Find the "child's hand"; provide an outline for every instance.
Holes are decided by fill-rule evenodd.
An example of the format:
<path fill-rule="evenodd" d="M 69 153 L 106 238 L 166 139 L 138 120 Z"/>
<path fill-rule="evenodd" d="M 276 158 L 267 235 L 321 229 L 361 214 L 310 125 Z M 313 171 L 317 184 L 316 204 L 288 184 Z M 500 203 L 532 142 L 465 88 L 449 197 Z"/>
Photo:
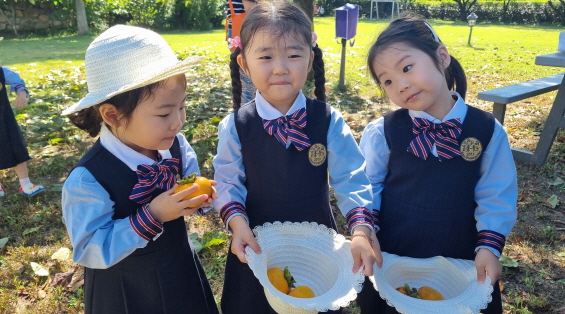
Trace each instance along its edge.
<path fill-rule="evenodd" d="M 17 109 L 22 109 L 26 106 L 28 101 L 27 97 L 27 93 L 26 90 L 22 89 L 17 94 L 17 96 L 14 102 L 14 107 Z"/>
<path fill-rule="evenodd" d="M 491 251 L 486 248 L 480 248 L 476 255 L 475 259 L 475 263 L 477 271 L 477 275 L 479 284 L 484 283 L 487 273 L 491 280 L 491 284 L 494 285 L 499 278 L 502 272 L 502 267 L 500 263 L 499 258 L 494 255 Z"/>
<path fill-rule="evenodd" d="M 230 220 L 229 225 L 232 231 L 233 235 L 231 247 L 231 252 L 237 256 L 242 263 L 247 263 L 245 256 L 245 248 L 249 246 L 258 254 L 262 253 L 261 249 L 255 238 L 253 233 L 244 217 L 240 216 L 235 216 Z"/>
<path fill-rule="evenodd" d="M 156 197 L 150 202 L 148 209 L 152 216 L 158 221 L 162 223 L 176 219 L 179 217 L 194 214 L 200 206 L 194 206 L 194 204 L 198 204 L 198 202 L 204 202 L 210 199 L 207 195 L 202 195 L 186 200 L 182 199 L 198 189 L 198 185 L 194 185 L 189 188 L 174 194 L 176 184 L 172 188 Z"/>
<path fill-rule="evenodd" d="M 198 206 L 195 208 L 198 208 L 207 207 L 211 205 L 214 199 L 217 199 L 217 196 L 215 188 L 212 188 L 212 194 L 208 199 Z M 211 184 L 213 186 L 217 185 L 217 182 L 213 180 L 209 180 L 209 181 Z"/>
<path fill-rule="evenodd" d="M 362 264 L 364 268 L 363 272 L 365 276 L 371 276 L 373 273 L 373 266 L 376 261 L 379 268 L 382 266 L 382 256 L 380 250 L 380 246 L 375 236 L 368 227 L 364 226 L 355 227 L 352 237 L 351 251 L 354 261 L 353 272 L 357 272 Z M 373 241 L 372 246 L 368 239 L 369 238 Z"/>

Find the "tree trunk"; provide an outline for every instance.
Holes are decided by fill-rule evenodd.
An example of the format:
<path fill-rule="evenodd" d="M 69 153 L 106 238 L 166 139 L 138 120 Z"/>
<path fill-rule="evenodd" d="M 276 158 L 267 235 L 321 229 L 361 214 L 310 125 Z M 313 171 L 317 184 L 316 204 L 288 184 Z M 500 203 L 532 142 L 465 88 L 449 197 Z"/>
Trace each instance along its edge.
<path fill-rule="evenodd" d="M 75 0 L 76 6 L 77 25 L 78 29 L 78 34 L 81 35 L 87 34 L 89 31 L 87 18 L 86 14 L 85 7 L 83 0 Z"/>
<path fill-rule="evenodd" d="M 314 0 L 293 0 L 293 2 L 303 9 L 308 16 L 312 22 L 313 25 Z"/>
<path fill-rule="evenodd" d="M 12 19 L 9 19 L 5 14 L 2 8 L 0 6 L 0 13 L 7 21 L 12 27 L 14 33 L 16 37 L 19 37 L 16 26 L 16 20 L 15 11 L 14 7 L 12 3 L 10 3 L 9 8 L 12 14 Z"/>

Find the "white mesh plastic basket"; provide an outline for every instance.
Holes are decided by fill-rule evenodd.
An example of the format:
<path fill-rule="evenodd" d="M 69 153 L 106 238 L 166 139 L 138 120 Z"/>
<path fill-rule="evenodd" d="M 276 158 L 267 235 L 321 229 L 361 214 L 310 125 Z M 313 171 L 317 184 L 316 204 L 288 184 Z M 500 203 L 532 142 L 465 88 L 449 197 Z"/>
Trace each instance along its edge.
<path fill-rule="evenodd" d="M 356 298 L 357 294 L 361 289 L 365 277 L 360 270 L 357 274 L 352 272 L 353 262 L 351 251 L 351 243 L 332 229 L 312 222 L 295 223 L 287 222 L 274 222 L 253 228 L 258 242 L 262 249 L 262 254 L 257 254 L 250 248 L 246 247 L 246 256 L 248 263 L 254 274 L 263 286 L 268 302 L 275 311 L 280 314 L 297 314 L 316 313 L 320 311 L 336 310 L 347 305 Z M 278 291 L 270 282 L 267 276 L 267 269 L 274 267 L 283 268 L 287 265 L 297 285 L 307 285 L 313 290 L 316 296 L 312 298 L 295 298 Z"/>
<path fill-rule="evenodd" d="M 478 284 L 474 261 L 439 257 L 422 259 L 403 257 L 383 252 L 383 266 L 380 270 L 375 264 L 375 272 L 373 276 L 369 277 L 374 287 L 388 304 L 395 307 L 398 312 L 406 314 L 456 314 L 479 313 L 492 299 L 491 294 L 493 290 L 491 280 L 488 276 L 483 284 Z M 444 296 L 445 300 L 439 301 L 430 301 L 413 298 L 402 294 L 394 289 L 406 283 L 411 287 L 418 288 L 422 286 L 429 286 L 437 290 Z"/>

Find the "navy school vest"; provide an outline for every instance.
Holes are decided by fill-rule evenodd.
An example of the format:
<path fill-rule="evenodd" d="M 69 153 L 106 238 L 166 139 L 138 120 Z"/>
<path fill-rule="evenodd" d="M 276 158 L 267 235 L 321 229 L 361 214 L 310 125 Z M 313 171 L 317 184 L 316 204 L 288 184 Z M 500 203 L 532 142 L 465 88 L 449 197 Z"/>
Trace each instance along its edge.
<path fill-rule="evenodd" d="M 84 167 L 94 176 L 97 181 L 110 195 L 111 200 L 115 202 L 113 219 L 122 219 L 136 213 L 141 205 L 129 199 L 132 189 L 138 180 L 135 172 L 101 145 L 99 139 L 93 146 L 82 158 L 75 167 Z M 186 237 L 186 229 L 184 221 L 182 217 L 178 219 L 163 223 L 163 229 L 165 230 L 158 239 L 154 241 L 150 241 L 146 247 L 137 249 L 131 256 L 148 253 L 165 247 Z M 178 139 L 176 137 L 170 150 L 172 157 L 180 160 L 179 169 L 183 170 L 182 163 L 182 156 Z M 157 188 L 151 195 L 152 199 L 165 191 Z"/>
<path fill-rule="evenodd" d="M 495 123 L 493 115 L 468 105 L 468 111 L 462 126 L 462 133 L 458 140 L 461 145 L 461 150 L 469 161 L 461 157 L 457 157 L 440 162 L 438 158 L 430 154 L 427 160 L 423 160 L 408 152 L 407 148 L 414 137 L 412 130 L 412 121 L 407 109 L 400 109 L 385 115 L 384 121 L 385 137 L 390 150 L 389 171 L 384 182 L 380 215 L 380 230 L 377 235 L 383 251 L 404 256 L 423 258 L 438 256 L 467 259 L 474 259 L 474 253 L 477 237 L 476 221 L 474 217 L 475 208 L 474 191 L 479 178 L 482 156 L 490 141 L 494 130 Z"/>
<path fill-rule="evenodd" d="M 8 106 L 9 108 L 9 101 L 7 88 L 5 84 L 5 79 L 4 72 L 1 66 L 0 67 L 0 106 Z"/>
<path fill-rule="evenodd" d="M 280 144 L 275 137 L 268 134 L 263 127 L 262 118 L 257 114 L 255 101 L 243 106 L 235 112 L 235 125 L 241 144 L 241 149 L 246 176 L 245 186 L 247 190 L 245 205 L 251 228 L 266 222 L 282 221 L 301 222 L 305 221 L 316 222 L 335 229 L 336 225 L 330 208 L 327 157 L 327 137 L 331 115 L 331 107 L 325 103 L 307 98 L 306 104 L 307 116 L 307 125 L 303 130 L 312 143 L 311 147 L 299 151 L 292 145 L 287 149 Z M 324 161 L 315 165 L 310 161 L 313 153 L 312 147 L 321 147 L 315 144 L 323 145 L 326 155 Z"/>

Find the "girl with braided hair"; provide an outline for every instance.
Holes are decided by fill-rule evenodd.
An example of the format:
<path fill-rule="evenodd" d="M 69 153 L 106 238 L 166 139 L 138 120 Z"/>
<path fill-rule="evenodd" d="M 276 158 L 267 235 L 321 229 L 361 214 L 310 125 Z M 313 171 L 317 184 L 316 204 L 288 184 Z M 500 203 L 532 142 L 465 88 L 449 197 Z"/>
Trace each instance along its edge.
<path fill-rule="evenodd" d="M 352 271 L 357 272 L 363 264 L 365 275 L 372 274 L 375 261 L 380 264 L 382 259 L 373 230 L 373 218 L 370 211 L 372 195 L 369 182 L 364 172 L 364 159 L 350 130 L 340 113 L 325 102 L 324 71 L 321 51 L 315 42 L 311 21 L 301 9 L 288 1 L 263 2 L 249 12 L 241 28 L 241 38 L 231 42 L 236 48 L 232 55 L 231 68 L 234 106 L 235 112 L 223 119 L 218 128 L 219 141 L 217 154 L 214 159 L 215 176 L 218 198 L 213 202 L 233 237 L 227 260 L 221 306 L 223 313 L 275 313 L 268 303 L 261 285 L 247 264 L 244 247 L 249 246 L 257 253 L 262 252 L 251 231 L 256 226 L 275 221 L 314 222 L 336 229 L 336 225 L 329 201 L 329 184 L 335 191 L 339 207 L 346 218 L 352 237 L 352 254 L 355 264 Z M 240 66 L 257 88 L 255 100 L 242 105 L 239 72 Z M 315 73 L 316 99 L 307 98 L 301 91 L 313 66 Z"/>

